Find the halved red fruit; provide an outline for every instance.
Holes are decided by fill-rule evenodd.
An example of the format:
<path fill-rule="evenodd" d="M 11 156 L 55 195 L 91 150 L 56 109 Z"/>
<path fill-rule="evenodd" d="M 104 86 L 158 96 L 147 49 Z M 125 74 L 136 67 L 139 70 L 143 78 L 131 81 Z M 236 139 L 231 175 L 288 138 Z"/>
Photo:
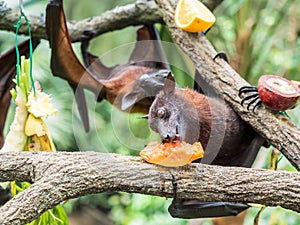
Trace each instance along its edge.
<path fill-rule="evenodd" d="M 259 96 L 263 104 L 269 109 L 277 111 L 282 111 L 293 108 L 296 106 L 300 96 L 300 83 L 296 81 L 291 81 L 282 77 L 273 75 L 264 75 L 259 78 L 258 84 L 258 90 Z"/>

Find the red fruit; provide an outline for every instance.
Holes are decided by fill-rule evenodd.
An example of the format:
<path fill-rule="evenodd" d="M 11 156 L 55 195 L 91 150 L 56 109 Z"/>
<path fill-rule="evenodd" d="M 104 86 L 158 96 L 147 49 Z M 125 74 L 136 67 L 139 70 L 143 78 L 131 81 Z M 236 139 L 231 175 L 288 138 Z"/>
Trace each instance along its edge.
<path fill-rule="evenodd" d="M 295 81 L 291 81 L 282 77 L 277 76 L 273 75 L 264 75 L 259 78 L 258 84 L 258 90 L 259 96 L 263 104 L 269 109 L 277 111 L 282 111 L 293 108 L 297 105 L 297 102 L 300 96 L 300 87 L 299 82 Z"/>

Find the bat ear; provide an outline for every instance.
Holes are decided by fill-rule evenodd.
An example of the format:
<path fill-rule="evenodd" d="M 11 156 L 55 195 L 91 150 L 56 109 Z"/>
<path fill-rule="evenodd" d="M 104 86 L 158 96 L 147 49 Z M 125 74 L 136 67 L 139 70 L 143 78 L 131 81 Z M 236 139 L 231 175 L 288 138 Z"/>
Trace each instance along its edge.
<path fill-rule="evenodd" d="M 141 97 L 139 92 L 131 92 L 126 94 L 122 97 L 121 104 L 121 110 L 125 111 L 126 110 L 133 106 L 133 105 L 141 99 L 140 97 Z"/>
<path fill-rule="evenodd" d="M 163 90 L 166 95 L 169 95 L 174 93 L 175 87 L 175 82 L 174 77 L 172 73 L 173 72 L 169 72 L 165 81 L 165 85 Z"/>

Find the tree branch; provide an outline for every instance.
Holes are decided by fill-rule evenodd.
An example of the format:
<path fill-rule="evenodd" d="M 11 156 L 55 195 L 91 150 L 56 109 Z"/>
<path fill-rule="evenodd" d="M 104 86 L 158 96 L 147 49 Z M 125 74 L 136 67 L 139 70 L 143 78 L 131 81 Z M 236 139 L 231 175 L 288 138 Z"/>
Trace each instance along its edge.
<path fill-rule="evenodd" d="M 162 15 L 154 1 L 138 0 L 133 4 L 129 4 L 125 6 L 117 7 L 115 9 L 109 10 L 102 14 L 102 15 L 78 21 L 69 21 L 67 24 L 70 35 L 71 41 L 74 42 L 82 41 L 84 38 L 83 33 L 88 30 L 93 32 L 94 37 L 98 36 L 104 33 L 124 28 L 130 26 L 158 23 L 163 23 Z M 0 30 L 12 31 L 15 32 L 14 24 L 17 22 L 20 14 L 18 10 L 12 10 L 0 5 Z M 41 17 L 27 15 L 31 24 L 31 32 L 33 36 L 38 38 L 47 39 L 47 36 L 45 30 L 45 19 L 42 15 Z M 223 0 L 205 0 L 203 1 L 212 11 Z M 20 27 L 19 34 L 23 34 L 28 35 L 27 27 L 25 24 Z"/>
<path fill-rule="evenodd" d="M 70 21 L 67 23 L 72 43 L 73 42 L 81 41 L 83 38 L 82 33 L 87 30 L 93 31 L 95 37 L 101 34 L 134 25 L 149 24 L 155 23 L 159 23 L 163 22 L 160 12 L 157 10 L 157 6 L 154 1 L 139 0 L 133 4 L 123 6 L 107 11 L 101 15 L 86 19 L 78 21 Z M 0 9 L 0 30 L 15 31 L 14 25 L 17 21 L 20 15 L 19 11 L 7 9 L 2 6 Z M 47 36 L 45 30 L 45 20 L 44 16 L 38 17 L 28 15 L 31 25 L 31 32 L 33 36 L 38 38 L 47 39 Z M 28 35 L 28 31 L 25 24 L 20 27 L 19 34 L 23 34 Z"/>
<path fill-rule="evenodd" d="M 160 9 L 164 16 L 164 20 L 175 43 L 177 43 L 184 52 L 184 53 L 188 55 L 194 63 L 202 78 L 205 81 L 212 87 L 233 107 L 235 111 L 272 145 L 280 150 L 298 171 L 300 168 L 300 129 L 283 115 L 275 115 L 271 113 L 263 107 L 254 112 L 248 111 L 240 104 L 241 100 L 238 95 L 238 91 L 242 86 L 249 85 L 246 81 L 223 60 L 221 59 L 212 60 L 217 53 L 211 44 L 202 33 L 189 33 L 177 28 L 174 22 L 174 10 L 176 6 L 175 0 L 156 0 Z"/>
<path fill-rule="evenodd" d="M 202 201 L 225 201 L 246 203 L 251 202 L 274 206 L 280 205 L 285 208 L 300 212 L 300 174 L 296 172 L 274 171 L 259 169 L 214 166 L 199 164 L 191 164 L 185 167 L 173 168 L 166 168 L 142 162 L 141 157 L 133 157 L 110 154 L 87 152 L 72 153 L 62 152 L 57 153 L 35 152 L 10 152 L 8 153 L 0 153 L 0 181 L 12 180 L 34 182 L 32 186 L 16 196 L 0 208 L 0 224 L 7 224 L 11 225 L 28 223 L 39 216 L 45 211 L 66 200 L 93 193 L 122 191 L 132 193 L 137 193 L 167 197 L 173 197 L 172 177 L 171 172 L 175 177 L 178 184 L 177 196 L 181 198 L 198 199 Z"/>

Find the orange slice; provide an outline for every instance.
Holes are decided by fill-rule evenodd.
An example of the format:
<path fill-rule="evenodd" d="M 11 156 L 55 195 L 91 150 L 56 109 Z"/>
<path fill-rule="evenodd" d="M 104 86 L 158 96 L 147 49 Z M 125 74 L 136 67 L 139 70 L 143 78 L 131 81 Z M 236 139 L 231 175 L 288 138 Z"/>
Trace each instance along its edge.
<path fill-rule="evenodd" d="M 204 152 L 201 143 L 197 142 L 192 145 L 184 142 L 168 143 L 162 144 L 158 142 L 151 142 L 140 152 L 140 156 L 146 161 L 150 163 L 159 165 L 167 167 L 174 167 L 183 166 L 188 164 L 195 160 L 203 157 Z"/>
<path fill-rule="evenodd" d="M 178 27 L 186 31 L 191 32 L 200 32 L 204 31 L 208 29 L 215 23 L 216 19 L 212 12 L 203 4 L 200 1 L 196 0 L 180 0 L 177 5 L 175 13 L 175 22 Z"/>

